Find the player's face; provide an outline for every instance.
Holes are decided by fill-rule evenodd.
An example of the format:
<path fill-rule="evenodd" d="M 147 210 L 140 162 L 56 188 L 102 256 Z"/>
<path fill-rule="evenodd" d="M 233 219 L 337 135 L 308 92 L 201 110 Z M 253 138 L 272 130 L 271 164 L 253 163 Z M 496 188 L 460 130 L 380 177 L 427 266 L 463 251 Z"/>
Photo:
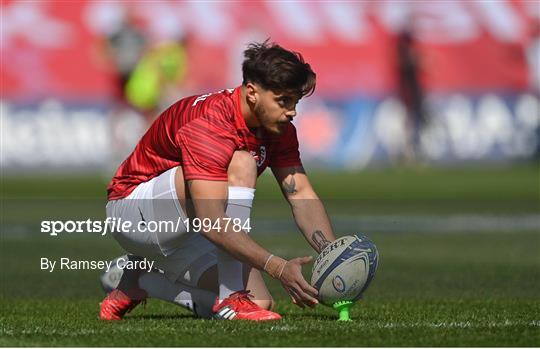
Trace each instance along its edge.
<path fill-rule="evenodd" d="M 259 97 L 254 107 L 254 112 L 261 126 L 270 132 L 276 134 L 282 134 L 296 115 L 296 106 L 298 102 L 298 97 L 287 93 L 278 93 L 268 90 L 260 89 L 258 93 Z"/>

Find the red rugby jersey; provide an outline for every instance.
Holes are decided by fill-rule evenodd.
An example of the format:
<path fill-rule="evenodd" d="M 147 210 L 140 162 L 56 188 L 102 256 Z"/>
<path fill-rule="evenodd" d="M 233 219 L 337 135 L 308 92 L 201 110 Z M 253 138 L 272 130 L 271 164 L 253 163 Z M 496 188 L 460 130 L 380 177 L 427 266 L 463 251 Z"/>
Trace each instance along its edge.
<path fill-rule="evenodd" d="M 197 179 L 223 181 L 227 181 L 227 168 L 235 150 L 247 150 L 254 156 L 257 162 L 259 176 L 267 166 L 276 168 L 301 165 L 296 130 L 291 123 L 281 135 L 271 134 L 263 130 L 259 130 L 258 138 L 247 126 L 240 110 L 240 87 L 211 94 L 193 96 L 182 99 L 172 105 L 159 116 L 141 139 L 131 154 L 120 166 L 107 188 L 109 201 L 127 197 L 139 184 L 147 181 L 175 166 L 182 166 L 185 179 L 190 180 Z"/>

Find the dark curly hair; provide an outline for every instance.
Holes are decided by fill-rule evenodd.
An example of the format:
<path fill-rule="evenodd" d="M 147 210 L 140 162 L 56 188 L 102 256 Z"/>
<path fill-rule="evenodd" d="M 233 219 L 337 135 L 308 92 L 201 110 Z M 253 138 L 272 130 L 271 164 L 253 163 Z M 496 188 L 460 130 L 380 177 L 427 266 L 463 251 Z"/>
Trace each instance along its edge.
<path fill-rule="evenodd" d="M 305 62 L 301 54 L 297 52 L 287 50 L 275 43 L 271 42 L 268 39 L 262 43 L 250 43 L 244 53 L 245 60 L 242 65 L 243 79 L 243 86 L 249 82 L 259 84 L 262 88 L 276 92 L 285 92 L 295 94 L 300 98 L 311 95 L 314 92 L 316 84 L 316 75 L 311 68 L 309 64 Z"/>

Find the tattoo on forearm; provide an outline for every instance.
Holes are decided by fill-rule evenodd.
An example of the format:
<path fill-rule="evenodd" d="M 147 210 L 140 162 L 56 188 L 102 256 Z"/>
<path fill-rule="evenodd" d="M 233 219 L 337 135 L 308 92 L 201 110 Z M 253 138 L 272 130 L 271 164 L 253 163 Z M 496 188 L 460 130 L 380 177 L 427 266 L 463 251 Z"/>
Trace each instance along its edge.
<path fill-rule="evenodd" d="M 297 192 L 296 187 L 296 183 L 294 177 L 291 177 L 291 179 L 288 184 L 284 179 L 282 187 L 285 193 L 291 195 L 296 193 Z"/>
<path fill-rule="evenodd" d="M 323 233 L 319 230 L 317 230 L 312 234 L 311 238 L 313 242 L 314 242 L 318 249 L 318 252 L 322 251 L 327 245 L 331 243 L 329 240 L 327 240 Z"/>

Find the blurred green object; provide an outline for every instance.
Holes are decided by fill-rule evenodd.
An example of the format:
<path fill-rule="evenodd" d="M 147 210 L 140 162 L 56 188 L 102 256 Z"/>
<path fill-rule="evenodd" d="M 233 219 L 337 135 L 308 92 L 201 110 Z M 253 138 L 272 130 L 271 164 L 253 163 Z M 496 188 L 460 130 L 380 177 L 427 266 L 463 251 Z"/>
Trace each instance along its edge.
<path fill-rule="evenodd" d="M 143 57 L 137 65 L 126 84 L 125 91 L 128 101 L 134 106 L 144 111 L 154 109 L 159 103 L 164 83 L 178 83 L 184 78 L 186 71 L 186 53 L 184 48 L 180 42 L 166 42 L 160 44 L 156 47 L 149 50 Z"/>

